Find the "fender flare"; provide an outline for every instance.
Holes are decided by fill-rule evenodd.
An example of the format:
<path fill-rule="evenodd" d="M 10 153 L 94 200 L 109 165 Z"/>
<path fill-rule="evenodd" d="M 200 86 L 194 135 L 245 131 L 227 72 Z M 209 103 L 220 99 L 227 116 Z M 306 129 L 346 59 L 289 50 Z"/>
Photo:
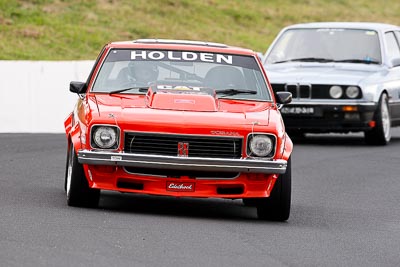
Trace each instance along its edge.
<path fill-rule="evenodd" d="M 289 136 L 285 132 L 284 144 L 284 148 L 282 156 L 282 159 L 287 160 L 285 161 L 289 160 L 290 157 L 293 151 L 293 143 Z"/>

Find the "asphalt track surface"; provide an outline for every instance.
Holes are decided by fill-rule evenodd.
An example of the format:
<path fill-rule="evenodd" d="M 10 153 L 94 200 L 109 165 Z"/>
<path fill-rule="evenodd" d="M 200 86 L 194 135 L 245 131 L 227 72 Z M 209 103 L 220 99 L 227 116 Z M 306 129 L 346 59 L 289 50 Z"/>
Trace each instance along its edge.
<path fill-rule="evenodd" d="M 283 223 L 257 221 L 255 208 L 243 206 L 238 200 L 172 198 L 103 192 L 98 209 L 73 208 L 67 206 L 63 187 L 65 166 L 66 143 L 63 134 L 0 134 L 0 266 L 7 266 L 339 266 L 400 266 L 400 129 L 394 129 L 392 142 L 386 147 L 373 147 L 364 145 L 361 135 L 313 135 L 304 141 L 296 143 L 292 160 L 293 190 L 292 210 L 289 221 Z"/>

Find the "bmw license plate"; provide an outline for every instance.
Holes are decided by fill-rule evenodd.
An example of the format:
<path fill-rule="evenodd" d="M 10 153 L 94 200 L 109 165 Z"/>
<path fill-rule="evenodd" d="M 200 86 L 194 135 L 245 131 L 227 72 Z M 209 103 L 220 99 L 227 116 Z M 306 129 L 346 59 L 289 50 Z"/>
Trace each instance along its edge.
<path fill-rule="evenodd" d="M 284 114 L 302 115 L 314 115 L 315 112 L 314 107 L 296 106 L 292 106 L 294 107 L 282 107 L 281 109 L 281 113 Z"/>

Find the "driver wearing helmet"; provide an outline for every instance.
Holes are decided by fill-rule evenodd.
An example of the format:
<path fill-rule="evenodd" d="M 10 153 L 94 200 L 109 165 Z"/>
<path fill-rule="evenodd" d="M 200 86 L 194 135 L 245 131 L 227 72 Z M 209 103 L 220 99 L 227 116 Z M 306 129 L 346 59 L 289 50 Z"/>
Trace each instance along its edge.
<path fill-rule="evenodd" d="M 128 67 L 129 69 L 130 75 L 133 79 L 135 84 L 146 86 L 153 82 L 157 80 L 159 72 L 157 67 L 153 62 L 145 61 L 133 61 L 129 63 Z"/>

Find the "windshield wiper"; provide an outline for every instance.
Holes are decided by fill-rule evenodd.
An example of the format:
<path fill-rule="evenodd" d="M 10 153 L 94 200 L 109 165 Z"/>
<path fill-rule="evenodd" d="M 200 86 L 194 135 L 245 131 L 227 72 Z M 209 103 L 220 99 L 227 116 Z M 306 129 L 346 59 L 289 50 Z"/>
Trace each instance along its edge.
<path fill-rule="evenodd" d="M 273 64 L 289 62 L 305 61 L 306 62 L 332 62 L 335 60 L 326 58 L 308 57 L 303 57 L 305 58 L 297 58 L 285 60 L 273 62 Z"/>
<path fill-rule="evenodd" d="M 216 93 L 219 94 L 231 95 L 242 94 L 257 94 L 257 92 L 253 90 L 237 89 L 230 88 L 226 89 L 216 90 Z"/>
<path fill-rule="evenodd" d="M 120 93 L 131 90 L 136 89 L 138 89 L 139 92 L 147 92 L 148 88 L 149 87 L 131 87 L 129 88 L 120 89 L 112 91 L 111 92 L 110 90 L 109 95 L 114 94 Z"/>
<path fill-rule="evenodd" d="M 380 64 L 380 62 L 375 60 L 369 59 L 345 59 L 343 60 L 335 60 L 335 62 L 339 62 L 352 63 L 356 63 L 373 64 Z"/>

